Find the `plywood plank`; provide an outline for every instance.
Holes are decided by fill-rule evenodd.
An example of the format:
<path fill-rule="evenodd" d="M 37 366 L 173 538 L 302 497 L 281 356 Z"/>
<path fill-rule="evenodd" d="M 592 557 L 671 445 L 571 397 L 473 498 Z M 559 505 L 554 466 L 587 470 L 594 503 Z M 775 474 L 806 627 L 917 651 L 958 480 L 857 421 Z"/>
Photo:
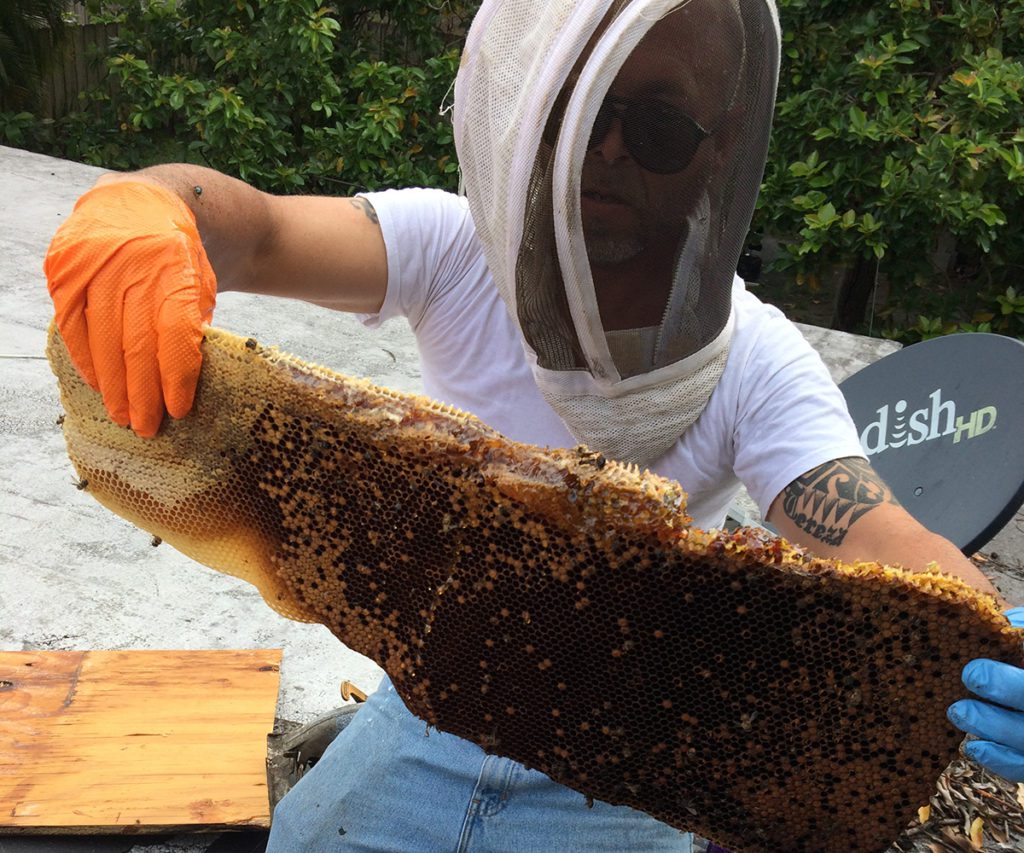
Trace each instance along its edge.
<path fill-rule="evenodd" d="M 279 683 L 280 650 L 234 650 L 230 651 L 150 651 L 0 652 L 0 832 L 133 832 L 191 828 L 207 830 L 236 826 L 265 827 L 269 825 L 266 767 L 266 737 L 273 727 Z"/>

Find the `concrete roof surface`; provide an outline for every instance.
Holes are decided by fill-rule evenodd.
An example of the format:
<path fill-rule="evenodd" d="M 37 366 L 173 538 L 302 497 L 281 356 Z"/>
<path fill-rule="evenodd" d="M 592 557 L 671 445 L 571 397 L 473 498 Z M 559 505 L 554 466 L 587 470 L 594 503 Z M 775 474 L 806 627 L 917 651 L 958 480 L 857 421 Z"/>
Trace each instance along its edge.
<path fill-rule="evenodd" d="M 48 242 L 78 196 L 92 185 L 101 169 L 0 146 L 0 500 L 0 650 L 170 649 L 271 647 L 284 649 L 278 716 L 304 722 L 340 704 L 339 683 L 347 679 L 369 691 L 382 675 L 372 662 L 346 649 L 321 626 L 293 623 L 276 615 L 249 584 L 200 566 L 168 547 L 151 548 L 149 535 L 118 518 L 73 485 L 74 476 L 56 421 L 60 411 L 55 380 L 42 353 L 52 310 L 41 266 Z M 405 391 L 420 391 L 418 359 L 410 330 L 399 321 L 370 332 L 353 318 L 301 303 L 230 293 L 219 297 L 214 323 L 342 371 Z M 804 329 L 839 378 L 890 351 L 892 344 L 818 329 Z M 183 836 L 156 843 L 91 848 L 156 853 L 199 853 L 215 842 L 211 836 Z M 1024 554 L 1024 518 L 1020 513 L 989 547 L 1018 566 Z M 28 839 L 0 838 L 0 853 L 34 849 L 86 850 L 84 838 L 55 847 L 32 846 Z M 1007 598 L 1024 603 L 1024 574 L 1017 570 L 995 578 Z"/>

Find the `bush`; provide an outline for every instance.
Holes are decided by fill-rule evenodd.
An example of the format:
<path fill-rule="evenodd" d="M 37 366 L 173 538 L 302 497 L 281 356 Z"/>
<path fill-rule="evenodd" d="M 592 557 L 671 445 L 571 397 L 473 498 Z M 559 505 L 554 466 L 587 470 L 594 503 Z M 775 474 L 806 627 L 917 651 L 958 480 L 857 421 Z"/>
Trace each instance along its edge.
<path fill-rule="evenodd" d="M 0 110 L 27 110 L 36 107 L 40 99 L 41 76 L 53 63 L 64 34 L 63 15 L 68 4 L 67 0 L 5 0 L 0 6 Z"/>
<path fill-rule="evenodd" d="M 894 326 L 909 325 L 917 314 L 933 314 L 954 321 L 971 321 L 976 310 L 983 313 L 1024 273 L 1024 243 L 1018 225 L 1024 218 L 1024 64 L 1024 0 L 891 0 L 882 3 L 845 0 L 779 0 L 784 36 L 782 73 L 773 142 L 755 227 L 788 237 L 778 266 L 806 279 L 822 279 L 838 268 L 842 273 L 833 325 L 854 330 L 863 320 L 869 296 L 880 278 L 891 294 L 882 320 Z"/>
<path fill-rule="evenodd" d="M 1017 288 L 1009 287 L 1004 293 L 996 294 L 992 302 L 976 311 L 972 322 L 945 320 L 941 317 L 928 317 L 920 314 L 913 326 L 891 327 L 883 330 L 882 335 L 907 345 L 943 335 L 964 332 L 976 332 L 997 333 L 1024 339 L 1024 292 L 1018 294 Z"/>
<path fill-rule="evenodd" d="M 772 146 L 754 227 L 784 239 L 779 267 L 796 284 L 841 277 L 833 325 L 857 330 L 879 281 L 884 299 L 874 318 L 893 337 L 927 336 L 937 329 L 983 327 L 1020 335 L 1021 313 L 1004 314 L 999 298 L 1015 303 L 1024 262 L 1024 241 L 1016 225 L 1024 220 L 1024 0 L 882 0 L 779 0 L 784 36 L 780 90 Z M 450 124 L 438 111 L 454 79 L 462 36 L 477 1 L 451 0 L 434 7 L 421 0 L 321 6 L 311 0 L 150 0 L 107 15 L 120 24 L 120 35 L 107 60 L 116 85 L 92 92 L 79 111 L 54 122 L 40 122 L 27 112 L 0 113 L 0 141 L 121 170 L 177 159 L 205 163 L 272 191 L 343 192 L 387 186 L 456 186 L 457 175 Z M 91 0 L 100 12 L 111 0 Z"/>
<path fill-rule="evenodd" d="M 95 4 L 101 20 L 118 21 L 121 31 L 106 60 L 116 85 L 91 92 L 81 111 L 35 131 L 38 147 L 108 168 L 129 169 L 172 160 L 200 162 L 272 191 L 337 192 L 396 185 L 453 186 L 458 171 L 451 154 L 450 122 L 437 111 L 454 79 L 467 3 L 446 3 L 444 16 L 422 0 L 322 6 L 312 0 L 153 0 L 104 16 L 102 2 Z M 28 129 L 11 121 L 4 137 L 13 142 Z"/>

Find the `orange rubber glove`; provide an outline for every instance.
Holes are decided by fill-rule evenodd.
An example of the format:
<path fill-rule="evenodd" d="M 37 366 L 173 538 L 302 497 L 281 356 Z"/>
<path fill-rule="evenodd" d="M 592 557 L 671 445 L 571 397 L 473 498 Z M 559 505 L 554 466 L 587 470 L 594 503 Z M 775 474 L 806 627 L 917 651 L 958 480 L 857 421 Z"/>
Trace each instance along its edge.
<path fill-rule="evenodd" d="M 75 366 L 89 385 L 100 392 L 113 421 L 149 438 L 157 433 L 165 410 L 174 418 L 184 417 L 191 408 L 200 371 L 202 327 L 211 320 L 216 294 L 216 278 L 203 248 L 193 212 L 175 193 L 151 183 L 121 181 L 102 184 L 84 194 L 54 237 L 43 265 L 56 311 L 56 322 Z"/>

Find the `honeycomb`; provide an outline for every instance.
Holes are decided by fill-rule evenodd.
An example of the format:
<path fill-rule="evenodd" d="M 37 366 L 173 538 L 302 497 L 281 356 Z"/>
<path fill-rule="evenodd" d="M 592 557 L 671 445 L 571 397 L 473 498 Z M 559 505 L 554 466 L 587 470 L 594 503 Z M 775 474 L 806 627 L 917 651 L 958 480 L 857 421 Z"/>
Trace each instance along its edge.
<path fill-rule="evenodd" d="M 1022 632 L 1011 628 L 992 600 L 951 576 L 819 559 L 760 531 L 706 532 L 691 527 L 679 485 L 584 450 L 546 450 L 508 441 L 470 414 L 333 373 L 227 332 L 209 329 L 195 408 L 188 418 L 166 423 L 157 439 L 142 440 L 108 420 L 98 396 L 82 382 L 52 329 L 48 352 L 62 392 L 67 450 L 88 492 L 110 509 L 208 566 L 252 582 L 272 608 L 290 618 L 324 623 L 341 642 L 384 667 L 409 709 L 429 724 L 521 761 L 592 798 L 633 806 L 679 828 L 696 831 L 736 851 L 883 851 L 927 800 L 962 738 L 945 718 L 944 707 L 961 696 L 960 669 L 979 655 L 1020 664 Z"/>

